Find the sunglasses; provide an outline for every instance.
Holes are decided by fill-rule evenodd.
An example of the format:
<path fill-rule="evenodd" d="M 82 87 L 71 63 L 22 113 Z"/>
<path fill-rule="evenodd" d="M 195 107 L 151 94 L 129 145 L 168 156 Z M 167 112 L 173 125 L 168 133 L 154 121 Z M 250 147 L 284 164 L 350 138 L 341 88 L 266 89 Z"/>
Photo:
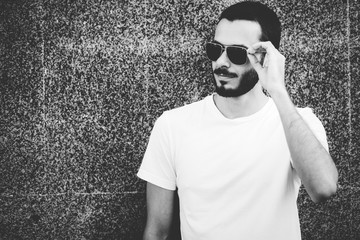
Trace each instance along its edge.
<path fill-rule="evenodd" d="M 242 46 L 233 45 L 229 46 L 225 46 L 219 43 L 215 42 L 210 42 L 206 43 L 206 51 L 208 58 L 212 61 L 216 61 L 223 53 L 225 50 L 229 60 L 233 63 L 239 65 L 245 64 L 247 61 L 247 48 Z"/>

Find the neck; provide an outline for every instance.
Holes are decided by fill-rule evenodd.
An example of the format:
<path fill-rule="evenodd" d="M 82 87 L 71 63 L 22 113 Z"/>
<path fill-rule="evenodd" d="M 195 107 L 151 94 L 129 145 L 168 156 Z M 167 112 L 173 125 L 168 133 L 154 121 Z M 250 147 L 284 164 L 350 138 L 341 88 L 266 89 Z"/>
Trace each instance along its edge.
<path fill-rule="evenodd" d="M 258 82 L 252 90 L 245 94 L 241 96 L 237 97 L 223 97 L 217 94 L 214 95 L 214 100 L 215 104 L 219 110 L 226 118 L 233 119 L 241 117 L 245 117 L 253 114 L 260 110 L 267 102 L 268 98 L 263 92 L 260 84 Z"/>

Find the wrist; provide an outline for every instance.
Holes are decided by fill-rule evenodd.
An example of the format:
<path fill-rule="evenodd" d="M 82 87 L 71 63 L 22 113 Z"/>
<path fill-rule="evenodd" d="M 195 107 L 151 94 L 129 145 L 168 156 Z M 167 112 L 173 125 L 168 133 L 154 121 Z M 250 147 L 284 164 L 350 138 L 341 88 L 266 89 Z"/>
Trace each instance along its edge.
<path fill-rule="evenodd" d="M 270 95 L 278 109 L 280 114 L 284 114 L 297 113 L 297 111 L 285 87 L 281 89 L 279 89 L 276 91 L 269 92 Z"/>
<path fill-rule="evenodd" d="M 273 99 L 275 102 L 278 98 L 280 100 L 284 100 L 284 98 L 290 98 L 288 93 L 285 87 L 283 86 L 280 87 L 271 89 L 267 89 L 267 91 Z"/>

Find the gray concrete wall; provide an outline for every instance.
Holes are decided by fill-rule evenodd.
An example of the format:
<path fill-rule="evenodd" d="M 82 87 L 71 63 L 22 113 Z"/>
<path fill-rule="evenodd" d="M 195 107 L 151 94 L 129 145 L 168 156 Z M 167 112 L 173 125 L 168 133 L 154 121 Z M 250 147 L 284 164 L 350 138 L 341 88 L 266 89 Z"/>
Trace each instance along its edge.
<path fill-rule="evenodd" d="M 157 1 L 153 0 L 105 1 L 88 0 L 76 1 L 39 0 L 25 1 L 1 0 L 0 8 L 0 239 L 139 239 L 145 222 L 145 184 L 134 176 L 140 164 L 154 121 L 163 111 L 200 99 L 212 92 L 210 64 L 203 51 L 203 44 L 212 37 L 216 19 L 223 8 L 235 1 Z M 331 153 L 340 173 L 339 190 L 335 197 L 324 204 L 313 204 L 303 189 L 298 200 L 303 239 L 360 239 L 360 150 L 359 146 L 360 122 L 359 99 L 360 95 L 359 74 L 359 2 L 355 0 L 287 1 L 263 0 L 281 16 L 283 28 L 281 51 L 287 58 L 286 82 L 294 102 L 300 106 L 311 106 L 323 122 L 328 134 Z"/>

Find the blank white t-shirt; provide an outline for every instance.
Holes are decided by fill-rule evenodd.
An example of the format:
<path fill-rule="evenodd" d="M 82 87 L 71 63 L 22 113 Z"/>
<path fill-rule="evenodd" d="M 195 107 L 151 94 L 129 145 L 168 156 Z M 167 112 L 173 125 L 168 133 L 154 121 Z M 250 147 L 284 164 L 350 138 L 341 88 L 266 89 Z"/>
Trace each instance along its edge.
<path fill-rule="evenodd" d="M 250 116 L 234 119 L 228 119 L 221 114 L 215 105 L 211 95 L 202 100 L 179 108 L 164 112 L 155 123 L 138 175 L 142 179 L 163 188 L 170 190 L 178 189 L 180 204 L 180 217 L 182 240 L 297 240 L 301 239 L 300 227 L 296 202 L 301 181 L 292 166 L 290 155 L 280 117 L 273 100 L 269 99 L 267 103 L 261 110 Z M 325 148 L 328 149 L 325 131 L 320 121 L 312 112 L 310 108 L 297 109 Z"/>

